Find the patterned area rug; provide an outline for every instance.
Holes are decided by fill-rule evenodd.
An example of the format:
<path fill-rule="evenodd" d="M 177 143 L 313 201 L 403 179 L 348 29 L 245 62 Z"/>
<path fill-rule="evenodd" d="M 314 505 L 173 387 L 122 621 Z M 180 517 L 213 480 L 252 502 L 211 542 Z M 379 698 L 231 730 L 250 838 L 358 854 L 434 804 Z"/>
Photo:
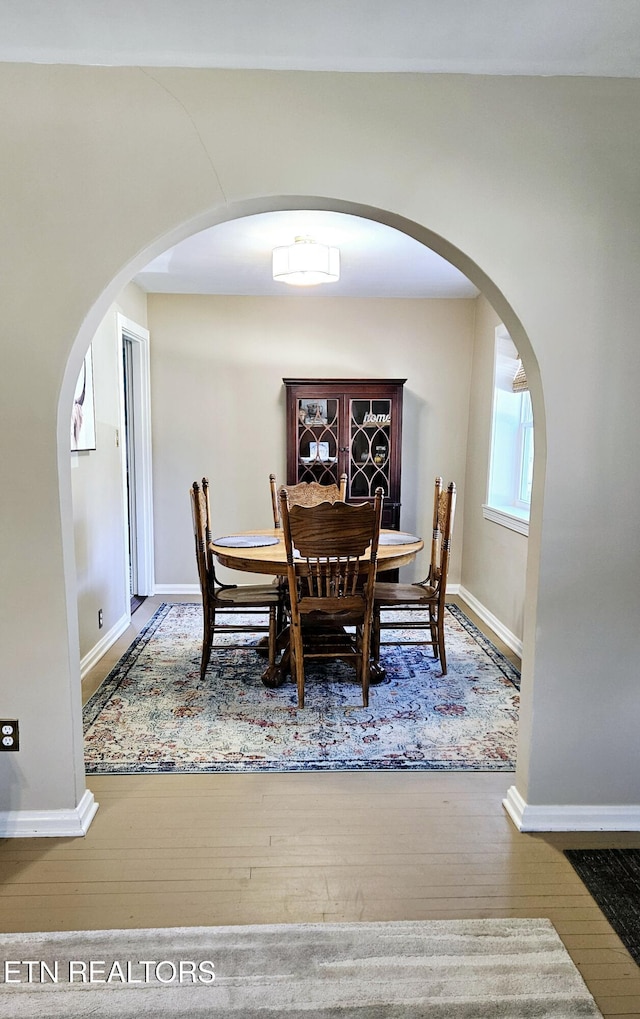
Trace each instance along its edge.
<path fill-rule="evenodd" d="M 627 849 L 565 850 L 565 854 L 634 960 L 640 965 L 640 849 L 628 848 Z"/>
<path fill-rule="evenodd" d="M 304 710 L 298 709 L 295 685 L 290 679 L 280 689 L 268 690 L 260 680 L 266 662 L 251 646 L 256 636 L 248 633 L 248 649 L 215 649 L 204 682 L 199 677 L 202 620 L 199 603 L 163 605 L 84 708 L 86 772 L 99 774 L 349 770 L 413 770 L 510 771 L 514 770 L 519 699 L 517 670 L 455 606 L 450 606 L 446 623 L 448 675 L 443 677 L 429 647 L 383 647 L 382 661 L 387 671 L 385 680 L 371 688 L 369 708 L 361 707 L 361 690 L 352 668 L 342 663 L 312 665 L 307 672 Z"/>
<path fill-rule="evenodd" d="M 11 982 L 0 984 L 0 1008 L 7 1019 L 179 1019 L 263 1019 L 264 1015 L 288 1019 L 539 1019 L 603 1019 L 595 1003 L 549 919 L 477 920 L 265 925 L 14 934 L 4 936 L 4 955 L 9 961 Z"/>

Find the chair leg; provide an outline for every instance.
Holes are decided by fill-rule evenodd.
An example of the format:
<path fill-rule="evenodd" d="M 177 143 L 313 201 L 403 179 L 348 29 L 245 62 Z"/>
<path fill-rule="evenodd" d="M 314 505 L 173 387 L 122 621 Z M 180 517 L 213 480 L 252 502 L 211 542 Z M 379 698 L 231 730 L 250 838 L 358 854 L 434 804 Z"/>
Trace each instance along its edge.
<path fill-rule="evenodd" d="M 293 669 L 292 670 L 296 680 L 298 700 L 298 708 L 304 708 L 304 690 L 305 682 L 303 645 L 300 621 L 296 623 L 291 622 L 290 635 L 290 643 Z"/>
<path fill-rule="evenodd" d="M 215 612 L 212 610 L 208 610 L 207 606 L 203 606 L 204 623 L 200 675 L 202 681 L 205 677 L 206 671 L 209 664 L 215 627 Z"/>
<path fill-rule="evenodd" d="M 445 644 L 444 625 L 444 621 L 443 617 L 439 615 L 437 628 L 438 630 L 438 646 L 441 668 L 443 676 L 447 674 L 447 668 Z"/>
<path fill-rule="evenodd" d="M 371 630 L 363 626 L 363 631 L 360 637 L 360 650 L 361 656 L 359 661 L 362 689 L 363 707 L 368 707 L 369 703 L 370 670 L 371 640 Z"/>
<path fill-rule="evenodd" d="M 438 630 L 438 648 L 440 652 L 440 667 L 442 670 L 442 676 L 446 676 L 446 652 L 444 649 L 444 630 L 442 626 Z"/>
<path fill-rule="evenodd" d="M 269 659 L 268 657 L 270 671 L 274 669 L 276 660 L 277 617 L 277 610 L 276 606 L 271 606 L 269 609 L 269 628 L 268 641 Z"/>
<path fill-rule="evenodd" d="M 380 634 L 381 610 L 379 606 L 374 606 L 372 627 L 371 648 L 371 655 L 374 661 L 378 662 L 380 657 Z"/>
<path fill-rule="evenodd" d="M 429 603 L 428 610 L 428 619 L 433 649 L 433 654 L 435 659 L 438 660 L 439 656 L 439 645 L 440 641 L 439 634 L 439 626 L 437 617 L 435 616 L 431 605 Z"/>

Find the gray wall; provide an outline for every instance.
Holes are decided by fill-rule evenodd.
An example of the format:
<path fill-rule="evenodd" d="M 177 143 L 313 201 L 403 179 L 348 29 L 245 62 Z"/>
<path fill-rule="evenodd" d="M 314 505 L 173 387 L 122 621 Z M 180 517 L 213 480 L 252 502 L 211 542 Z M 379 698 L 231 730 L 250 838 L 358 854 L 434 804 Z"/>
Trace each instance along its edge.
<path fill-rule="evenodd" d="M 450 258 L 486 293 L 524 358 L 535 408 L 537 452 L 525 607 L 523 701 L 516 787 L 524 803 L 534 808 L 627 808 L 628 824 L 640 826 L 637 654 L 640 465 L 631 442 L 640 424 L 636 379 L 640 373 L 638 259 L 640 222 L 640 82 L 630 80 L 210 71 L 182 69 L 91 68 L 1 65 L 0 143 L 5 154 L 1 239 L 11 258 L 1 278 L 4 334 L 0 388 L 5 479 L 0 537 L 5 587 L 12 595 L 1 616 L 5 711 L 23 722 L 23 750 L 1 758 L 0 779 L 9 811 L 76 810 L 85 790 L 80 719 L 79 656 L 67 412 L 84 351 L 122 286 L 153 256 L 194 230 L 239 213 L 315 202 L 311 196 L 329 196 L 336 211 L 360 211 L 399 225 Z M 36 641 L 31 638 L 34 592 L 44 606 Z M 598 595 L 598 625 L 592 626 L 594 585 Z M 616 524 L 602 537 L 614 501 Z"/>

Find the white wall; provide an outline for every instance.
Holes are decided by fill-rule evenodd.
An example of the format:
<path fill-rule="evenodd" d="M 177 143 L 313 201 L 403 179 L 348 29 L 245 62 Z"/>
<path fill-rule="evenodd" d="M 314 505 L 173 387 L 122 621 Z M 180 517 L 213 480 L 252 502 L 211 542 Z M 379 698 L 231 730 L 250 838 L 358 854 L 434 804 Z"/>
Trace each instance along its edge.
<path fill-rule="evenodd" d="M 161 585 L 197 583 L 188 494 L 190 483 L 206 474 L 210 478 L 216 533 L 271 526 L 272 516 L 268 477 L 271 472 L 285 482 L 286 435 L 284 377 L 405 377 L 403 419 L 402 528 L 429 536 L 432 524 L 433 481 L 437 473 L 457 482 L 463 499 L 470 375 L 473 349 L 474 300 L 370 300 L 293 297 L 268 298 L 149 295 L 148 310 L 152 342 L 152 377 L 156 582 Z M 459 513 L 450 582 L 460 581 L 464 516 Z M 427 572 L 426 552 L 407 571 L 407 579 L 421 579 Z M 221 569 L 222 580 L 231 576 Z"/>
<path fill-rule="evenodd" d="M 118 312 L 142 326 L 146 326 L 146 295 L 131 283 L 109 309 L 92 340 L 95 398 L 96 450 L 70 453 L 71 467 L 75 554 L 78 600 L 78 626 L 81 658 L 86 658 L 94 648 L 129 612 L 128 580 L 124 572 L 126 554 L 122 460 L 123 456 L 121 410 L 121 386 L 122 341 L 117 324 Z M 103 628 L 98 627 L 98 609 L 103 610 Z"/>
<path fill-rule="evenodd" d="M 476 311 L 473 364 L 470 393 L 469 420 L 464 502 L 465 538 L 462 577 L 463 594 L 467 592 L 517 640 L 513 643 L 522 641 L 524 621 L 525 585 L 528 545 L 528 537 L 484 518 L 482 509 L 487 497 L 487 481 L 491 442 L 495 332 L 500 320 L 485 298 L 481 295 L 476 302 Z"/>
<path fill-rule="evenodd" d="M 1 65 L 0 151 L 4 152 L 0 242 L 10 256 L 0 276 L 3 327 L 0 405 L 4 478 L 0 546 L 8 602 L 2 610 L 3 710 L 22 721 L 22 750 L 0 758 L 0 783 L 10 810 L 75 810 L 84 794 L 68 430 L 68 409 L 83 353 L 112 301 L 137 268 L 192 230 L 241 213 L 302 204 L 373 215 L 406 229 L 452 259 L 486 293 L 524 358 L 533 398 L 537 443 L 524 630 L 523 706 L 516 787 L 526 805 L 535 808 L 624 806 L 631 825 L 640 826 L 637 658 L 640 465 L 632 443 L 640 428 L 637 264 L 640 256 L 640 82 L 630 80 L 257 72 Z M 36 641 L 30 632 L 37 601 L 42 605 Z M 615 525 L 602 535 L 616 505 Z"/>

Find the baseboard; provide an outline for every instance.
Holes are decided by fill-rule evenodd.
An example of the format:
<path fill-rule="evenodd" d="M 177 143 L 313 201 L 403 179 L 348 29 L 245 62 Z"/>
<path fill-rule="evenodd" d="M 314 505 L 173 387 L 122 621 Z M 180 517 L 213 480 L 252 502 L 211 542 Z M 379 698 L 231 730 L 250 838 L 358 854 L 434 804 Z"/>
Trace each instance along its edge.
<path fill-rule="evenodd" d="M 154 595 L 200 595 L 201 592 L 199 584 L 154 584 Z"/>
<path fill-rule="evenodd" d="M 90 791 L 86 789 L 76 809 L 44 810 L 12 810 L 0 812 L 0 838 L 61 837 L 78 837 L 86 834 L 99 805 Z"/>
<path fill-rule="evenodd" d="M 124 614 L 116 623 L 80 661 L 80 669 L 81 679 L 84 679 L 87 674 L 97 663 L 124 632 L 130 624 L 131 620 L 130 614 Z"/>
<path fill-rule="evenodd" d="M 518 657 L 522 658 L 523 645 L 521 640 L 514 634 L 495 616 L 467 590 L 460 584 L 457 594 L 482 621 L 486 625 L 491 628 L 494 632 Z"/>
<path fill-rule="evenodd" d="M 515 787 L 511 785 L 503 802 L 504 808 L 518 830 L 522 832 L 584 832 L 607 831 L 613 832 L 632 831 L 640 831 L 640 806 L 634 805 L 543 805 L 528 805 Z"/>

